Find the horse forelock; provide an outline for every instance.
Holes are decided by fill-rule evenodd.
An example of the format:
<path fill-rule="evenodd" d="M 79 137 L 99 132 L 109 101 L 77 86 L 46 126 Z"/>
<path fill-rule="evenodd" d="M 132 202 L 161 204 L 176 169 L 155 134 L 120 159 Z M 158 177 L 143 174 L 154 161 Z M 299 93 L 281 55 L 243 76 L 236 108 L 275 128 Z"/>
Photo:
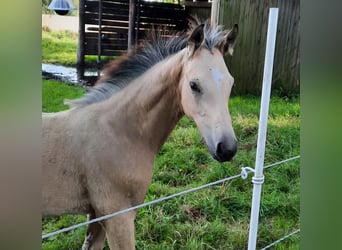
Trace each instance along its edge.
<path fill-rule="evenodd" d="M 220 48 L 226 41 L 226 35 L 227 35 L 229 31 L 228 30 L 224 30 L 222 25 L 215 25 L 211 24 L 209 19 L 205 21 L 203 21 L 196 17 L 191 17 L 189 20 L 189 24 L 191 28 L 189 30 L 189 35 L 191 34 L 194 29 L 198 26 L 202 24 L 204 24 L 203 30 L 204 38 L 201 47 L 211 51 L 215 48 Z"/>
<path fill-rule="evenodd" d="M 175 33 L 166 37 L 163 31 L 158 31 L 154 30 L 148 34 L 144 42 L 129 55 L 124 55 L 119 58 L 108 63 L 102 71 L 102 75 L 92 88 L 81 98 L 74 100 L 66 100 L 65 104 L 76 108 L 103 101 L 107 99 L 124 88 L 137 78 L 150 69 L 154 65 L 168 57 L 184 49 L 187 45 L 187 40 L 194 27 L 190 28 L 189 32 Z M 211 51 L 216 47 L 219 47 L 224 41 L 226 33 L 221 26 L 214 26 L 213 28 L 207 20 L 204 24 L 204 40 L 202 44 L 202 47 Z M 196 20 L 198 26 L 201 22 L 197 19 Z"/>
<path fill-rule="evenodd" d="M 225 30 L 223 30 L 223 26 L 219 25 L 213 26 L 213 27 L 208 23 L 210 22 L 205 22 L 204 31 L 204 39 L 202 45 L 202 46 L 210 51 L 211 51 L 215 48 L 220 48 L 222 44 L 224 44 L 226 40 L 227 31 Z"/>

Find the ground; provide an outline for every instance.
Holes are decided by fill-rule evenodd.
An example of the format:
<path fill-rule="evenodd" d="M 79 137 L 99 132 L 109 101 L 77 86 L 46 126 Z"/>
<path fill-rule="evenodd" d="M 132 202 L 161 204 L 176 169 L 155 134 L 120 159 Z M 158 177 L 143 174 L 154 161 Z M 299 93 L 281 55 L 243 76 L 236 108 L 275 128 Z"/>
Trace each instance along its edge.
<path fill-rule="evenodd" d="M 51 30 L 54 31 L 69 30 L 74 32 L 78 32 L 79 22 L 78 17 L 76 16 L 62 16 L 55 14 L 51 15 L 47 15 L 43 14 L 42 17 L 42 27 L 47 27 Z"/>

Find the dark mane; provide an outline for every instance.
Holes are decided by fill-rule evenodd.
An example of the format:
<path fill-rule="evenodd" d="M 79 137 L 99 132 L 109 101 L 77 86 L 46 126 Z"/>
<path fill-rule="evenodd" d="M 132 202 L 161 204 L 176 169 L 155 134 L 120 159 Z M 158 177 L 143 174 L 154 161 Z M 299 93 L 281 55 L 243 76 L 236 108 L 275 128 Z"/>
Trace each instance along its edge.
<path fill-rule="evenodd" d="M 132 81 L 140 76 L 156 64 L 169 56 L 174 54 L 180 51 L 186 47 L 189 34 L 185 32 L 181 33 L 176 33 L 168 37 L 163 36 L 163 32 L 152 31 L 147 36 L 144 43 L 139 46 L 131 55 L 125 55 L 108 63 L 102 72 L 102 75 L 93 88 L 80 99 L 72 100 L 66 100 L 64 103 L 72 107 L 81 107 L 107 99 L 128 85 Z M 219 45 L 224 39 L 226 32 L 222 30 L 222 26 L 217 26 L 212 28 L 208 22 L 205 22 L 204 34 L 205 38 L 202 46 L 209 50 Z M 197 19 L 193 21 L 193 25 L 197 25 L 201 23 Z"/>

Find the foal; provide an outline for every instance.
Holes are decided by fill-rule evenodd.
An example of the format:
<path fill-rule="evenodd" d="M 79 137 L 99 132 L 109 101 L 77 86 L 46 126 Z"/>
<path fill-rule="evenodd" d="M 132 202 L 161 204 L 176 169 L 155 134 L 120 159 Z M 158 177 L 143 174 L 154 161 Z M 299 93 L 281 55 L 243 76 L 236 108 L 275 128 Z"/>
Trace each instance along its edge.
<path fill-rule="evenodd" d="M 232 53 L 238 32 L 237 24 L 229 31 L 225 31 L 219 26 L 212 27 L 208 22 L 194 26 L 190 33 L 168 39 L 155 38 L 133 54 L 111 64 L 104 70 L 103 75 L 92 90 L 79 100 L 69 101 L 72 109 L 43 117 L 43 169 L 42 204 L 43 215 L 80 214 L 87 214 L 90 219 L 143 203 L 152 175 L 153 163 L 156 155 L 177 123 L 184 114 L 193 119 L 205 140 L 210 152 L 215 159 L 222 162 L 231 160 L 237 149 L 237 141 L 231 124 L 228 103 L 233 80 L 222 58 L 225 53 Z M 110 249 L 135 249 L 134 222 L 136 211 L 132 211 L 101 222 L 89 225 L 83 249 L 102 249 L 106 235 Z"/>

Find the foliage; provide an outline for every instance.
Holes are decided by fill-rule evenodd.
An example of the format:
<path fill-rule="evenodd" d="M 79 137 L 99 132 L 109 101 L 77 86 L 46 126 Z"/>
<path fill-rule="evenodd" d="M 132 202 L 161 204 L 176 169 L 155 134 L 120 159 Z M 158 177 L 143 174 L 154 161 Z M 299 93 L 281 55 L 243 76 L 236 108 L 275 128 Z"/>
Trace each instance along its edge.
<path fill-rule="evenodd" d="M 49 0 L 42 0 L 42 14 L 53 14 L 53 11 L 49 10 L 48 11 L 48 7 L 51 1 Z"/>
<path fill-rule="evenodd" d="M 138 211 L 136 222 L 136 249 L 247 249 L 249 218 L 251 204 L 252 186 L 249 177 L 248 181 L 238 179 L 142 209 Z M 239 143 L 239 150 L 232 162 L 221 164 L 212 159 L 194 123 L 189 119 L 185 117 L 181 120 L 158 155 L 156 159 L 153 171 L 153 178 L 145 202 L 169 195 L 186 189 L 240 173 L 240 166 L 253 166 L 255 158 L 260 98 L 247 96 L 235 96 L 230 99 L 229 105 L 234 127 Z M 299 228 L 299 161 L 293 161 L 265 171 L 265 184 L 263 188 L 257 249 L 260 248 Z M 287 99 L 276 97 L 271 98 L 265 163 L 270 164 L 299 154 L 299 115 L 300 107 L 298 98 Z M 85 90 L 53 81 L 43 81 L 43 111 L 51 112 L 66 108 L 61 104 L 64 98 L 72 98 L 70 93 L 74 93 L 74 97 L 79 96 Z M 44 240 L 41 249 L 80 249 L 85 232 L 85 226 L 76 230 Z M 43 234 L 86 220 L 85 216 L 62 216 L 43 219 Z M 299 235 L 296 235 L 276 245 L 273 249 L 299 249 Z"/>

